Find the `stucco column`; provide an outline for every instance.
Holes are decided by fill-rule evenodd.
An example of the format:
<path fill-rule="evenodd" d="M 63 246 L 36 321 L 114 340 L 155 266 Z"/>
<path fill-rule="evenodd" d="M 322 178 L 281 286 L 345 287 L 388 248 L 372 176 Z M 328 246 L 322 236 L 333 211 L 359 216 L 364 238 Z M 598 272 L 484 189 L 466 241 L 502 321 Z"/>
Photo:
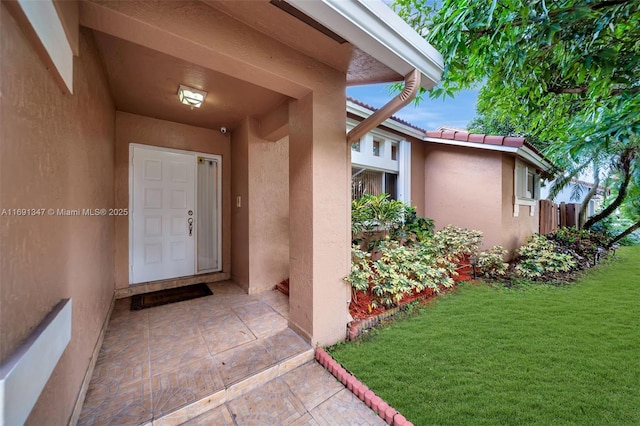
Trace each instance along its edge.
<path fill-rule="evenodd" d="M 257 131 L 259 126 L 255 119 L 246 117 L 232 134 L 232 186 L 233 198 L 231 229 L 233 242 L 232 251 L 232 278 L 250 294 L 272 289 L 276 284 L 289 277 L 289 202 L 288 179 L 288 138 L 285 137 L 276 142 L 269 142 L 260 138 Z"/>
<path fill-rule="evenodd" d="M 290 104 L 289 143 L 290 271 L 290 326 L 304 336 L 313 344 L 332 344 L 345 338 L 348 310 L 349 286 L 342 280 L 349 270 L 350 254 L 350 192 L 349 153 L 345 137 L 346 120 L 344 87 L 335 87 L 328 91 L 312 93 Z"/>

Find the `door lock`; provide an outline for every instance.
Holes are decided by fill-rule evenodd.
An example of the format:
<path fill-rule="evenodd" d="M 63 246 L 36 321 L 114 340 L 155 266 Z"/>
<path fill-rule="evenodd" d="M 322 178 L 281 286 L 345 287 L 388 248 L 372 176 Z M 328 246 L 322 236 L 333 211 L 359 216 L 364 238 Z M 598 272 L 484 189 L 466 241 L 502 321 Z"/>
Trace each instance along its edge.
<path fill-rule="evenodd" d="M 191 218 L 188 218 L 189 236 L 192 236 L 193 230 L 193 218 L 189 217 Z"/>
<path fill-rule="evenodd" d="M 193 216 L 193 210 L 188 210 L 188 214 L 189 216 Z"/>

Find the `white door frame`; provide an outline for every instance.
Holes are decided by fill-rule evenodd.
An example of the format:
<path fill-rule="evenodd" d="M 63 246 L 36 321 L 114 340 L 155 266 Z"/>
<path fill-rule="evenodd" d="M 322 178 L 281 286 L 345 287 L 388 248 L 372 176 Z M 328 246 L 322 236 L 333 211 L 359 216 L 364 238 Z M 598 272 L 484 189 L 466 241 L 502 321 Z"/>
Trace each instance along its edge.
<path fill-rule="evenodd" d="M 194 248 L 195 252 L 194 261 L 194 273 L 198 274 L 202 274 L 222 271 L 222 186 L 222 155 L 177 149 L 150 145 L 131 142 L 129 145 L 129 214 L 128 218 L 129 232 L 129 245 L 128 243 L 129 257 L 128 267 L 129 271 L 129 284 L 132 285 L 133 277 L 133 233 L 132 212 L 134 187 L 133 154 L 135 148 L 168 152 L 189 155 L 193 157 L 194 172 L 196 170 L 197 158 L 202 157 L 216 160 L 218 163 L 218 184 L 216 189 L 218 210 L 217 215 L 217 226 L 219 239 L 217 240 L 218 268 L 212 270 L 197 272 L 197 230 L 194 240 Z M 195 202 L 194 211 L 197 215 L 198 208 L 197 185 L 197 179 L 195 179 Z M 197 225 L 197 216 L 196 218 L 196 227 Z"/>

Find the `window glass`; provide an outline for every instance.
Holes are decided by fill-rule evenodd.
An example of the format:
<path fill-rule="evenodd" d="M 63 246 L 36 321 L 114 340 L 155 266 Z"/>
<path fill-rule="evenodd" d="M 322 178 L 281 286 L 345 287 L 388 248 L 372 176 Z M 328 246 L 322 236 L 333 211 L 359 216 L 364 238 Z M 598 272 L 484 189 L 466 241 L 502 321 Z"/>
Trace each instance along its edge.
<path fill-rule="evenodd" d="M 527 172 L 527 180 L 526 191 L 525 196 L 532 199 L 535 198 L 535 174 L 531 172 Z"/>
<path fill-rule="evenodd" d="M 381 142 L 378 140 L 374 140 L 373 143 L 373 155 L 376 156 L 380 156 L 380 148 Z"/>
<path fill-rule="evenodd" d="M 397 189 L 397 185 L 398 175 L 393 173 L 385 173 L 385 186 L 384 191 L 390 195 L 390 199 L 396 200 L 398 199 L 397 194 L 398 193 Z"/>
<path fill-rule="evenodd" d="M 352 170 L 352 177 L 351 181 L 352 189 L 352 199 L 354 200 L 358 199 L 367 194 L 374 195 L 380 195 L 383 191 L 383 172 L 381 172 L 354 167 Z"/>
<path fill-rule="evenodd" d="M 398 174 L 371 170 L 357 167 L 353 167 L 351 183 L 352 189 L 352 200 L 356 200 L 367 194 L 372 195 L 379 195 L 383 193 L 388 193 L 391 199 L 397 200 L 398 188 Z"/>
<path fill-rule="evenodd" d="M 391 159 L 395 161 L 397 161 L 397 154 L 398 148 L 397 144 L 393 144 L 391 147 Z"/>
<path fill-rule="evenodd" d="M 358 140 L 353 142 L 351 147 L 352 151 L 360 152 L 361 148 L 361 145 L 360 140 Z"/>

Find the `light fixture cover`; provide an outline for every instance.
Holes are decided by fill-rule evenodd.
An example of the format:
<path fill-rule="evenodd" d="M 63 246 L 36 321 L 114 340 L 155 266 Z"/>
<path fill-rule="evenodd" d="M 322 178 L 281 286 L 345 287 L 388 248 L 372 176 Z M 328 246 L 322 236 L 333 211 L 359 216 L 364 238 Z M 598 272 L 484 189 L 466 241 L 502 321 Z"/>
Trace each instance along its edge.
<path fill-rule="evenodd" d="M 178 95 L 180 102 L 193 108 L 194 107 L 199 108 L 202 104 L 206 98 L 207 92 L 203 91 L 180 84 L 178 91 Z"/>

